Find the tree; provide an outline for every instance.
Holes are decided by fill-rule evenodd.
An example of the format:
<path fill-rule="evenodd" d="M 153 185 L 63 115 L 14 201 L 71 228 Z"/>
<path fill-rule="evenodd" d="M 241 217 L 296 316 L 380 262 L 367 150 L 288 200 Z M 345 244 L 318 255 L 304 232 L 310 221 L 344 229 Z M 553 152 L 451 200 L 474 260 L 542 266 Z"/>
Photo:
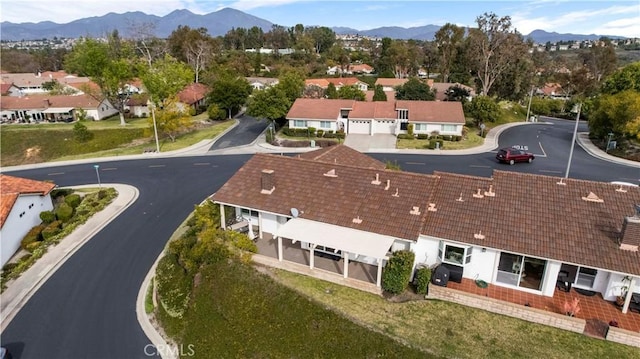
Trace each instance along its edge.
<path fill-rule="evenodd" d="M 340 87 L 337 92 L 338 98 L 343 99 L 353 99 L 357 101 L 365 101 L 366 97 L 365 93 L 357 87 L 355 85 L 351 85 L 349 86 L 344 86 Z"/>
<path fill-rule="evenodd" d="M 430 101 L 435 100 L 435 92 L 431 90 L 428 84 L 418 79 L 419 78 L 412 77 L 403 85 L 397 87 L 396 92 L 396 100 L 415 100 Z"/>
<path fill-rule="evenodd" d="M 215 103 L 221 108 L 227 110 L 229 120 L 232 116 L 232 112 L 244 105 L 251 93 L 251 86 L 245 78 L 236 76 L 229 73 L 221 73 L 215 81 L 211 84 L 212 90 L 208 95 L 210 103 Z"/>
<path fill-rule="evenodd" d="M 285 91 L 277 86 L 272 87 L 261 91 L 257 91 L 249 100 L 247 108 L 247 114 L 257 118 L 264 118 L 272 122 L 285 117 L 292 104 L 286 94 Z"/>
<path fill-rule="evenodd" d="M 347 51 L 340 42 L 336 42 L 329 50 L 328 54 L 329 58 L 335 61 L 339 65 L 340 71 L 340 77 L 342 77 L 344 73 L 348 70 L 351 60 Z"/>
<path fill-rule="evenodd" d="M 276 86 L 283 90 L 290 102 L 293 103 L 296 99 L 301 97 L 305 86 L 304 78 L 302 74 L 298 71 L 294 70 L 289 71 L 285 72 L 279 77 L 278 82 Z"/>
<path fill-rule="evenodd" d="M 451 101 L 466 102 L 468 97 L 470 96 L 470 92 L 467 89 L 457 85 L 455 85 L 448 88 L 446 94 L 446 99 L 447 101 Z"/>
<path fill-rule="evenodd" d="M 640 117 L 640 93 L 633 90 L 626 90 L 612 95 L 606 94 L 595 99 L 590 112 L 589 123 L 590 134 L 598 138 L 606 138 L 609 132 L 613 133 L 617 137 L 637 137 L 638 133 L 635 125 Z"/>
<path fill-rule="evenodd" d="M 190 128 L 192 124 L 190 117 L 185 111 L 177 106 L 177 100 L 175 97 L 171 97 L 164 100 L 162 109 L 158 111 L 155 120 L 158 131 L 170 138 L 171 142 L 175 142 L 177 135 Z M 153 121 L 153 119 L 149 119 L 149 121 Z M 153 126 L 152 122 L 149 126 Z"/>
<path fill-rule="evenodd" d="M 307 29 L 313 41 L 315 52 L 316 54 L 320 54 L 326 52 L 332 46 L 335 41 L 335 32 L 327 27 L 312 27 Z"/>
<path fill-rule="evenodd" d="M 472 101 L 465 106 L 465 110 L 466 114 L 474 118 L 476 125 L 485 122 L 495 122 L 499 118 L 500 114 L 500 110 L 498 105 L 491 97 L 485 96 L 477 96 L 472 99 Z"/>
<path fill-rule="evenodd" d="M 451 70 L 453 62 L 456 57 L 465 32 L 464 28 L 448 23 L 447 23 L 439 29 L 435 34 L 435 44 L 437 47 L 437 51 L 439 59 L 440 72 L 444 83 L 449 82 L 449 74 Z"/>
<path fill-rule="evenodd" d="M 326 95 L 328 99 L 337 99 L 338 97 L 337 89 L 333 83 L 329 83 L 329 84 L 326 91 Z"/>
<path fill-rule="evenodd" d="M 513 59 L 529 56 L 527 52 L 521 53 L 521 47 L 516 46 L 523 42 L 522 37 L 516 32 L 511 30 L 511 18 L 507 16 L 500 18 L 496 15 L 492 13 L 486 13 L 476 19 L 477 28 L 469 30 L 469 35 L 472 64 L 472 69 L 476 72 L 478 80 L 482 86 L 482 95 L 489 95 L 492 87 L 494 83 Z"/>
<path fill-rule="evenodd" d="M 589 70 L 596 84 L 600 84 L 604 78 L 614 72 L 616 69 L 617 58 L 613 46 L 610 41 L 606 41 L 601 44 L 596 44 L 590 48 L 587 53 L 582 54 L 583 63 Z"/>
<path fill-rule="evenodd" d="M 73 130 L 73 135 L 74 139 L 78 142 L 86 142 L 92 139 L 94 135 L 88 129 L 82 122 L 79 121 L 74 125 Z"/>
<path fill-rule="evenodd" d="M 635 62 L 617 71 L 604 81 L 602 88 L 602 92 L 608 94 L 615 94 L 627 90 L 633 90 L 640 93 L 640 62 Z"/>
<path fill-rule="evenodd" d="M 374 90 L 373 101 L 387 101 L 387 96 L 383 89 L 383 86 L 379 85 L 375 85 Z"/>

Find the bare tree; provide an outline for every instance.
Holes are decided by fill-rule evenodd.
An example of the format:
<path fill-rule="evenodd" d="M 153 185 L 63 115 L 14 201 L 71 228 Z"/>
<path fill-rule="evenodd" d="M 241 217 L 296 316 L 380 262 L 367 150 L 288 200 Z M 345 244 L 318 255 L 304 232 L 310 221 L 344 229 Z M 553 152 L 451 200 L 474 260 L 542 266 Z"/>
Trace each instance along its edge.
<path fill-rule="evenodd" d="M 186 49 L 186 54 L 187 60 L 194 70 L 195 76 L 195 82 L 198 83 L 199 81 L 199 75 L 202 70 L 206 67 L 208 63 L 211 58 L 213 48 L 210 41 L 203 39 L 191 44 L 187 44 Z"/>
<path fill-rule="evenodd" d="M 155 23 L 128 23 L 128 30 L 130 34 L 130 38 L 133 40 L 135 49 L 142 55 L 150 68 L 154 60 L 163 58 L 167 51 L 166 43 L 155 36 Z"/>

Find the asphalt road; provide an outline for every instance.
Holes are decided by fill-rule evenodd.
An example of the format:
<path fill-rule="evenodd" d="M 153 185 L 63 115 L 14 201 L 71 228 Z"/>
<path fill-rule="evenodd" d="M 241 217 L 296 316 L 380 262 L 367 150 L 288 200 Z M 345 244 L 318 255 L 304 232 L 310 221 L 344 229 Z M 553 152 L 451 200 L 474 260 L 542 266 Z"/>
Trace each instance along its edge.
<path fill-rule="evenodd" d="M 238 116 L 238 125 L 224 135 L 214 143 L 210 149 L 210 151 L 248 145 L 255 141 L 258 136 L 266 129 L 269 124 L 267 120 L 263 119 L 259 119 L 246 115 Z"/>
<path fill-rule="evenodd" d="M 108 162 L 100 164 L 101 183 L 123 183 L 135 186 L 141 191 L 138 200 L 79 250 L 38 290 L 15 317 L 2 334 L 2 343 L 13 352 L 15 358 L 58 359 L 93 358 L 148 358 L 143 348 L 150 343 L 140 328 L 135 315 L 136 296 L 144 277 L 173 232 L 199 202 L 217 190 L 251 155 L 211 156 L 207 156 Z M 461 156 L 438 155 L 371 154 L 375 158 L 397 162 L 403 170 L 421 173 L 431 173 L 435 170 L 483 176 L 490 176 L 494 169 L 560 176 L 564 176 L 574 123 L 560 121 L 552 125 L 518 126 L 503 132 L 499 145 L 525 145 L 538 156 L 532 164 L 503 165 L 496 162 L 494 153 Z M 569 177 L 602 181 L 624 180 L 637 182 L 640 177 L 640 170 L 594 159 L 576 145 Z M 70 186 L 97 182 L 94 167 L 86 164 L 10 172 L 14 175 L 41 180 L 52 180 L 60 186 Z M 261 131 L 257 123 L 240 120 L 247 126 L 237 134 L 254 133 L 250 144 Z M 226 139 L 224 147 L 237 143 L 232 139 Z"/>

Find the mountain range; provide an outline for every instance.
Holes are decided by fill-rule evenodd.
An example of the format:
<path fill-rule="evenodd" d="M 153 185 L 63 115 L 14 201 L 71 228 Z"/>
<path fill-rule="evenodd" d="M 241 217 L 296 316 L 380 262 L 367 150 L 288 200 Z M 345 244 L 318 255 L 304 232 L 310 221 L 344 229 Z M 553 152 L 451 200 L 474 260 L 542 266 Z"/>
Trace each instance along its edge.
<path fill-rule="evenodd" d="M 176 10 L 162 17 L 146 14 L 142 12 L 110 13 L 102 16 L 79 19 L 65 24 L 60 24 L 49 21 L 34 23 L 13 23 L 4 21 L 0 23 L 1 41 L 35 40 L 39 39 L 91 37 L 103 37 L 116 28 L 122 37 L 130 37 L 134 28 L 143 24 L 153 24 L 156 37 L 166 38 L 180 25 L 186 25 L 194 29 L 202 27 L 207 29 L 211 36 L 223 36 L 230 30 L 234 28 L 250 28 L 256 26 L 266 32 L 270 30 L 274 24 L 267 20 L 259 18 L 235 9 L 225 8 L 218 11 L 202 15 L 195 14 L 187 10 Z M 441 26 L 427 25 L 425 26 L 405 28 L 401 27 L 383 27 L 367 30 L 359 30 L 346 27 L 333 27 L 332 30 L 338 34 L 356 34 L 374 37 L 387 37 L 395 39 L 433 40 L 435 34 Z M 542 30 L 536 30 L 525 36 L 537 43 L 564 41 L 571 41 L 594 40 L 598 39 L 604 35 L 559 34 Z M 618 36 L 607 36 L 611 38 L 621 38 Z"/>

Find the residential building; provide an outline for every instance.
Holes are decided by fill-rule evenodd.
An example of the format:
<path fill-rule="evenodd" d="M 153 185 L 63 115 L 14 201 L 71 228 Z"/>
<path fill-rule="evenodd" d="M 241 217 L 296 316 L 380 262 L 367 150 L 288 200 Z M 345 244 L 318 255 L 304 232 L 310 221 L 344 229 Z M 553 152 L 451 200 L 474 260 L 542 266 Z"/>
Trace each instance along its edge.
<path fill-rule="evenodd" d="M 36 95 L 21 97 L 3 97 L 0 106 L 3 121 L 28 122 L 51 121 L 67 121 L 75 119 L 77 115 L 76 110 L 81 109 L 85 111 L 87 118 L 95 120 L 100 120 L 119 113 L 107 99 L 100 101 L 88 95 L 84 94 L 82 95 L 70 96 L 58 95 L 54 96 L 46 95 Z"/>
<path fill-rule="evenodd" d="M 430 134 L 434 132 L 444 135 L 460 136 L 465 122 L 464 114 L 461 103 L 457 102 L 417 101 L 404 101 L 398 100 L 373 102 L 349 100 L 315 99 L 300 98 L 295 101 L 286 117 L 290 128 L 305 128 L 312 127 L 326 131 L 343 131 L 348 134 L 387 134 L 396 135 L 407 132 L 409 124 L 414 124 L 414 134 Z"/>
<path fill-rule="evenodd" d="M 20 247 L 21 241 L 31 228 L 41 223 L 40 214 L 41 212 L 53 209 L 53 204 L 50 193 L 56 186 L 52 183 L 40 181 L 0 174 L 0 266 L 4 266 L 16 252 Z"/>
<path fill-rule="evenodd" d="M 256 90 L 263 90 L 270 87 L 277 85 L 280 81 L 276 78 L 260 77 L 246 77 L 246 79 L 255 91 Z"/>
<path fill-rule="evenodd" d="M 199 83 L 193 83 L 188 85 L 182 90 L 177 94 L 179 108 L 185 111 L 188 109 L 192 109 L 196 111 L 200 108 L 206 105 L 206 97 L 210 90 L 206 85 Z"/>

